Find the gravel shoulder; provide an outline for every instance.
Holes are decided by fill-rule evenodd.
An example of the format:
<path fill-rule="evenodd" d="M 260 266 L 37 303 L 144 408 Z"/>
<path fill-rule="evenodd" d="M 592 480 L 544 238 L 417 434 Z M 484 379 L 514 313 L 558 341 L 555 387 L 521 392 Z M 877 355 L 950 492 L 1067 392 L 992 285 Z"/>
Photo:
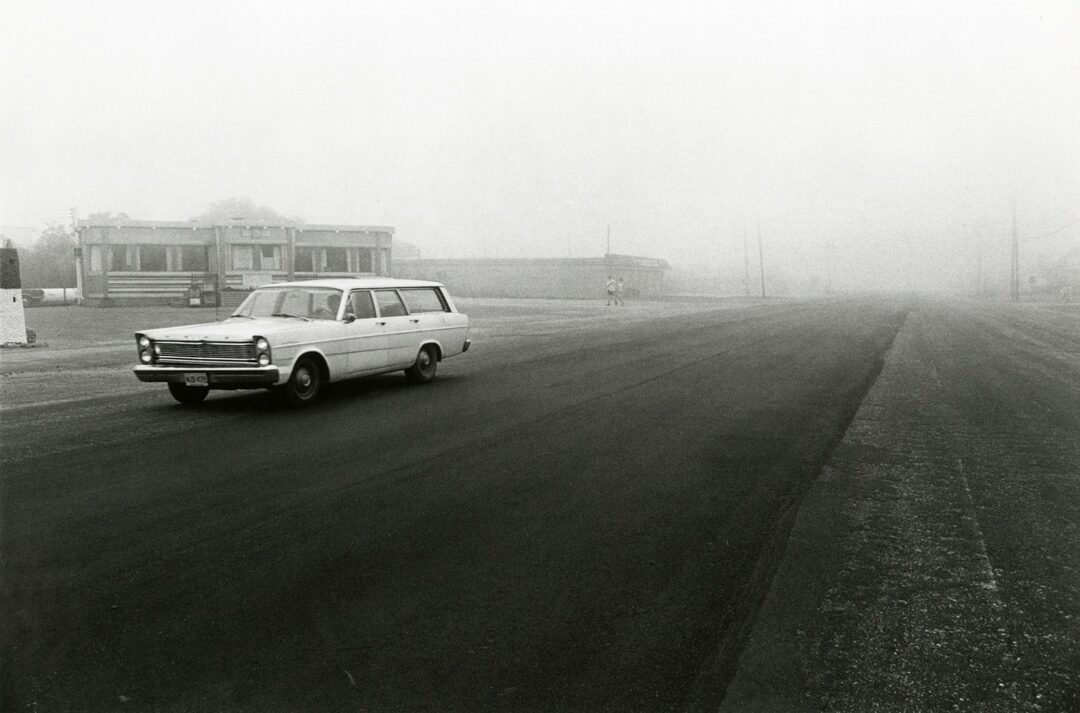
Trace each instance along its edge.
<path fill-rule="evenodd" d="M 1080 335 L 1078 310 L 1065 307 L 923 303 L 910 313 L 889 354 L 883 371 L 802 506 L 782 561 L 721 711 L 1080 711 Z"/>

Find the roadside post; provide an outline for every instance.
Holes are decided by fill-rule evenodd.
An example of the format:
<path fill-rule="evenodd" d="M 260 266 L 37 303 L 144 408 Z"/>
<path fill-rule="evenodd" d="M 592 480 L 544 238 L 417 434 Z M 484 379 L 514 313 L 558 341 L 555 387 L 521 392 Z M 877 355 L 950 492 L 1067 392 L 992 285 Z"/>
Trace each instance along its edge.
<path fill-rule="evenodd" d="M 18 252 L 10 243 L 0 249 L 0 343 L 20 345 L 28 343 L 22 294 Z"/>

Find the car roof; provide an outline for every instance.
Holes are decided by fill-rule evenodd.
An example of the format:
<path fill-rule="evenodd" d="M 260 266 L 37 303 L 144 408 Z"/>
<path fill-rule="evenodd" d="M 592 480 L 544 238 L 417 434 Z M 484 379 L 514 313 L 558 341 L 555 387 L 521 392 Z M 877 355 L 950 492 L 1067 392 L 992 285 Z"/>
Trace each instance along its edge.
<path fill-rule="evenodd" d="M 442 283 L 429 281 L 391 278 L 385 277 L 366 277 L 362 278 L 331 278 L 269 283 L 262 288 L 299 287 L 312 287 L 329 288 L 345 290 L 351 289 L 376 288 L 442 287 Z"/>

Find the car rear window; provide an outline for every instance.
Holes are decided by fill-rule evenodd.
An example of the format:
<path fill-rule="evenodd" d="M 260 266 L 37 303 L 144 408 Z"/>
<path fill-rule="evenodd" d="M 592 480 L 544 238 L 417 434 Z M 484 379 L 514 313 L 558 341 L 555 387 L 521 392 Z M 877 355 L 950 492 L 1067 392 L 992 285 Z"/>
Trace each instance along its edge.
<path fill-rule="evenodd" d="M 439 291 L 435 288 L 408 288 L 400 290 L 410 313 L 435 312 L 449 311 Z"/>

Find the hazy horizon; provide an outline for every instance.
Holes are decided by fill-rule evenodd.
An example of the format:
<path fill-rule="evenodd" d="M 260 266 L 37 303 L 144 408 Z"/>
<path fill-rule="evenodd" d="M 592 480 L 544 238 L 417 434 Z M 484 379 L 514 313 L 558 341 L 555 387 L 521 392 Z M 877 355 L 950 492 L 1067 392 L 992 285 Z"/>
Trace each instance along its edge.
<path fill-rule="evenodd" d="M 243 197 L 308 222 L 387 225 L 431 257 L 584 257 L 604 254 L 610 224 L 612 252 L 646 255 L 717 271 L 742 270 L 744 235 L 755 245 L 759 224 L 768 264 L 791 274 L 829 276 L 837 285 L 928 288 L 970 280 L 979 240 L 987 271 L 1007 260 L 1014 204 L 1027 264 L 1062 254 L 1080 242 L 1080 51 L 1080 3 L 1062 1 L 987 5 L 975 2 L 665 3 L 416 3 L 412 4 L 241 2 L 179 4 L 42 2 L 4 8 L 0 156 L 0 225 L 32 227 L 104 210 L 154 220 L 186 220 L 222 198 Z"/>

